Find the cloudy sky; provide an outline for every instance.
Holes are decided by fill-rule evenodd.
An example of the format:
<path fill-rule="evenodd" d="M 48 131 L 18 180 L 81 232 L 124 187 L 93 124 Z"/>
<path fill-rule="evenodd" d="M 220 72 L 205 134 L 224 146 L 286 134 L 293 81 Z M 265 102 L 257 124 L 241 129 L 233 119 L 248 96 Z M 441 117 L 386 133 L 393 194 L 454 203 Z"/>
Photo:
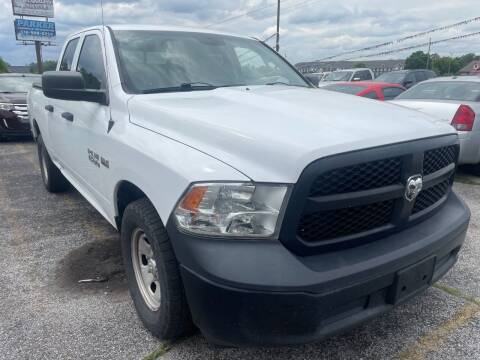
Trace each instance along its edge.
<path fill-rule="evenodd" d="M 307 61 L 395 39 L 433 28 L 480 16 L 479 0 L 408 0 L 396 1 L 374 0 L 282 0 L 281 41 L 281 52 L 292 62 Z M 205 27 L 258 37 L 263 39 L 275 33 L 276 15 L 276 0 L 104 0 L 105 23 L 126 23 Z M 100 0 L 55 0 L 55 19 L 57 30 L 57 43 L 61 46 L 66 35 L 81 28 L 101 23 Z M 0 56 L 13 65 L 22 65 L 34 61 L 34 48 L 30 46 L 20 46 L 15 42 L 11 1 L 0 0 Z M 472 52 L 480 53 L 480 36 L 436 45 L 432 50 L 445 55 Z M 432 41 L 480 31 L 480 21 L 468 25 L 432 34 Z M 382 49 L 388 50 L 426 42 L 429 37 L 415 39 Z M 56 59 L 60 50 L 60 46 L 44 48 L 44 59 Z M 405 58 L 411 51 L 381 57 L 382 59 Z M 222 20 L 236 16 L 235 20 L 224 22 Z M 362 52 L 356 56 L 361 59 Z M 269 43 L 273 45 L 274 38 Z"/>

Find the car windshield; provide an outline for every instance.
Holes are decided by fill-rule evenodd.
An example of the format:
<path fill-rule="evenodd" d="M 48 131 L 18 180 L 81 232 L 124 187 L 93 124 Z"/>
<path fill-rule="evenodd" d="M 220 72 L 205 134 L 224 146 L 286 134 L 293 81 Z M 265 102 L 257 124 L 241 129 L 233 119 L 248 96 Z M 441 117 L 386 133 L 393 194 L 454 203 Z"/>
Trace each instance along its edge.
<path fill-rule="evenodd" d="M 40 79 L 40 77 L 32 76 L 0 76 L 0 93 L 26 93 L 31 87 L 33 82 Z"/>
<path fill-rule="evenodd" d="M 336 71 L 326 75 L 322 80 L 323 81 L 349 81 L 352 75 L 352 72 L 350 71 Z"/>
<path fill-rule="evenodd" d="M 402 73 L 390 72 L 391 73 L 386 73 L 382 74 L 375 79 L 374 81 L 379 82 L 391 83 L 395 83 L 399 84 L 403 82 L 404 79 L 406 74 Z"/>
<path fill-rule="evenodd" d="M 417 85 L 399 95 L 396 99 L 419 99 L 442 100 L 474 101 L 480 101 L 480 82 L 450 81 L 436 81 L 434 82 L 425 82 Z"/>
<path fill-rule="evenodd" d="M 131 93 L 147 93 L 194 90 L 208 90 L 220 87 L 251 85 L 284 85 L 306 87 L 311 87 L 293 68 L 270 48 L 255 40 L 223 35 L 190 32 L 127 30 L 114 31 L 114 35 L 123 83 L 125 90 Z"/>
<path fill-rule="evenodd" d="M 346 85 L 334 84 L 332 85 L 328 85 L 322 88 L 323 89 L 340 92 L 348 94 L 352 94 L 354 95 L 359 93 L 367 88 L 366 86 L 354 86 Z"/>

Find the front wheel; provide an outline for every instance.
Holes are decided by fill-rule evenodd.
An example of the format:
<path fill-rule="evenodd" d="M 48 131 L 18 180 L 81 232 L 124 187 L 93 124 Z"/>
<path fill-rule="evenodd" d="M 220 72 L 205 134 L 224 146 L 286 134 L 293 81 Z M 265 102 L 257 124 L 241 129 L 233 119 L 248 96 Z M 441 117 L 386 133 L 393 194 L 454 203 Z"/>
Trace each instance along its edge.
<path fill-rule="evenodd" d="M 56 193 L 66 191 L 69 187 L 69 182 L 53 162 L 50 157 L 44 143 L 41 135 L 39 135 L 37 139 L 38 155 L 40 166 L 41 173 L 44 185 L 47 190 L 52 193 Z"/>
<path fill-rule="evenodd" d="M 121 230 L 122 255 L 130 292 L 137 312 L 147 329 L 160 339 L 171 341 L 193 329 L 190 313 L 187 303 L 177 261 L 172 248 L 166 231 L 161 220 L 153 206 L 148 199 L 144 198 L 131 203 L 124 211 Z"/>

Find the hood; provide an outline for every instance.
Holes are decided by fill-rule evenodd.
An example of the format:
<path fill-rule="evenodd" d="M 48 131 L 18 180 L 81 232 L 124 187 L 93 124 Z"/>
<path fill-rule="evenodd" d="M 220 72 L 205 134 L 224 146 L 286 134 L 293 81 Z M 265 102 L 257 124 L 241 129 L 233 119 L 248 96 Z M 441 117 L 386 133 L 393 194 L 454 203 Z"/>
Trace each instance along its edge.
<path fill-rule="evenodd" d="M 4 93 L 0 92 L 0 102 L 10 103 L 15 104 L 25 104 L 27 95 L 26 93 Z"/>
<path fill-rule="evenodd" d="M 394 100 L 390 102 L 420 111 L 436 118 L 445 123 L 451 123 L 457 111 L 461 104 L 466 103 L 461 101 L 449 101 L 443 100 L 439 101 L 417 100 Z"/>
<path fill-rule="evenodd" d="M 425 115 L 402 107 L 349 95 L 324 90 L 282 86 L 258 86 L 246 88 L 220 88 L 208 91 L 138 95 L 131 98 L 128 103 L 131 122 L 200 150 L 234 167 L 255 181 L 295 183 L 306 165 L 317 159 L 334 154 L 417 139 L 455 133 L 453 128 L 437 122 Z"/>

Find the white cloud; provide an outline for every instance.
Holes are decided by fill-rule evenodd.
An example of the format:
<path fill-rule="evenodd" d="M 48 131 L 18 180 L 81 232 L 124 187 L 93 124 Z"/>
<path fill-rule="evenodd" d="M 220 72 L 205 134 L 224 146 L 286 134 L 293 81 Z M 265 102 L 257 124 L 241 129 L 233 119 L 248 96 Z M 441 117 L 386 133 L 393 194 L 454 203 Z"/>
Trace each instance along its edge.
<path fill-rule="evenodd" d="M 408 0 L 397 2 L 381 0 L 339 0 L 335 1 L 319 0 L 282 0 L 281 33 L 281 53 L 286 55 L 293 62 L 312 60 L 361 47 L 392 40 L 400 37 L 473 17 L 478 5 L 478 0 L 457 0 L 448 2 Z M 213 27 L 215 29 L 265 38 L 273 34 L 276 28 L 276 0 L 104 0 L 105 22 L 110 23 L 124 23 L 157 24 L 196 27 L 203 28 L 210 24 L 260 8 L 248 15 Z M 55 5 L 57 33 L 59 46 L 66 35 L 81 28 L 101 23 L 100 0 L 57 0 Z M 34 61 L 34 52 L 33 47 L 18 46 L 14 38 L 13 19 L 10 2 L 3 0 L 0 5 L 0 56 L 13 64 L 24 64 Z M 441 54 L 475 52 L 480 53 L 480 49 L 475 45 L 480 41 L 480 37 L 435 46 L 432 50 Z M 454 30 L 432 34 L 432 40 L 444 38 L 480 30 L 480 22 Z M 44 48 L 44 59 L 56 59 L 61 46 Z M 397 47 L 428 41 L 427 37 L 400 44 Z M 385 58 L 407 57 L 410 52 L 403 52 Z M 269 44 L 275 43 L 273 38 Z"/>

